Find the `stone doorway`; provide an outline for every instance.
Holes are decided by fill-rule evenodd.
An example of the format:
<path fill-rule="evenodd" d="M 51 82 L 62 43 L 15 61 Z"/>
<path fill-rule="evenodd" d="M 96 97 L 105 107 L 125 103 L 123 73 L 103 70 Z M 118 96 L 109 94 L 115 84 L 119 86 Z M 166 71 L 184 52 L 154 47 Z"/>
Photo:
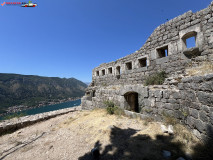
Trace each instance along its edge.
<path fill-rule="evenodd" d="M 125 105 L 124 108 L 131 111 L 139 113 L 139 109 L 138 98 L 138 93 L 136 92 L 126 92 L 128 93 L 124 94 L 125 101 Z"/>

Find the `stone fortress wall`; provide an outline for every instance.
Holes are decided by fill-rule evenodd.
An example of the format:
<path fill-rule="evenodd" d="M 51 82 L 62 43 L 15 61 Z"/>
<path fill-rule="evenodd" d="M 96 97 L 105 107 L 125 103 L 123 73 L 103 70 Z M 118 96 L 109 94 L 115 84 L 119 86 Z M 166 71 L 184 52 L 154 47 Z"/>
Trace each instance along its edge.
<path fill-rule="evenodd" d="M 162 113 L 166 113 L 175 117 L 187 125 L 193 132 L 196 136 L 201 138 L 206 136 L 211 129 L 213 130 L 213 73 L 205 75 L 193 76 L 186 75 L 186 68 L 190 65 L 194 67 L 198 66 L 205 62 L 213 63 L 213 1 L 208 7 L 195 13 L 191 11 L 185 13 L 157 27 L 143 46 L 136 52 L 112 62 L 102 64 L 92 70 L 92 82 L 87 89 L 86 94 L 82 99 L 82 108 L 87 109 L 98 107 L 105 107 L 103 102 L 107 100 L 113 101 L 117 105 L 126 110 L 126 113 L 131 113 L 130 110 L 135 112 L 143 118 L 152 116 L 160 120 Z M 158 71 L 165 71 L 168 77 L 163 85 L 144 86 L 144 81 L 147 76 L 152 75 Z M 190 37 L 195 37 L 195 47 L 189 48 L 187 42 Z"/>

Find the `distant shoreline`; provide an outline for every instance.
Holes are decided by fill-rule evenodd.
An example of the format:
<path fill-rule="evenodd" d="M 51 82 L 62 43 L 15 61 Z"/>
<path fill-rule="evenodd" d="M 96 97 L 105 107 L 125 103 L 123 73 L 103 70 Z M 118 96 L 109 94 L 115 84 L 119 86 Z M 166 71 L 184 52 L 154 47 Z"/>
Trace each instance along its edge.
<path fill-rule="evenodd" d="M 67 102 L 75 101 L 81 99 L 81 97 L 78 97 L 74 98 L 70 98 L 66 100 L 60 100 L 60 102 L 44 102 L 48 104 L 40 103 L 39 105 L 35 106 L 26 106 L 22 105 L 9 107 L 7 112 L 5 113 L 0 113 L 0 117 L 2 117 L 6 116 L 10 114 L 14 114 L 18 112 L 20 112 L 31 109 L 39 108 L 52 105 L 61 104 Z"/>

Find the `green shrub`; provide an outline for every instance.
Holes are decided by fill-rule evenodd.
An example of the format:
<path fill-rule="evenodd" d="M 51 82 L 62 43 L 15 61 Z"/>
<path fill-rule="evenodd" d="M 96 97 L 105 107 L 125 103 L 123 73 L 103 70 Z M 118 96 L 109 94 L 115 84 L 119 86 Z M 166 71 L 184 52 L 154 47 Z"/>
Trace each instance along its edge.
<path fill-rule="evenodd" d="M 116 105 L 111 101 L 105 101 L 104 104 L 106 105 L 106 109 L 107 113 L 113 115 L 111 114 L 119 115 L 123 115 L 124 113 L 124 111 L 120 108 L 118 106 L 114 106 Z"/>
<path fill-rule="evenodd" d="M 153 75 L 149 76 L 145 79 L 145 81 L 144 85 L 148 86 L 149 85 L 162 85 L 164 83 L 166 76 L 166 75 L 165 71 L 160 71 L 162 72 L 157 72 Z"/>

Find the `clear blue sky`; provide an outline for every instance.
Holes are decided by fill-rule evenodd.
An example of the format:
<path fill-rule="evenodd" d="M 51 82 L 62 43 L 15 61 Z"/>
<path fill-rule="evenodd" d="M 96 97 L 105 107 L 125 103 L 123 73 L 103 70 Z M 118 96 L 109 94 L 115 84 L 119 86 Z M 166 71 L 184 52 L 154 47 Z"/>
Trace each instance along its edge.
<path fill-rule="evenodd" d="M 42 0 L 32 1 L 38 3 L 38 7 L 32 8 L 25 8 L 14 6 L 0 6 L 0 73 L 14 73 L 30 75 L 36 75 L 54 77 L 65 77 L 67 78 L 74 77 L 85 82 L 91 82 L 92 69 L 105 62 L 109 62 L 125 56 L 139 49 L 145 42 L 155 28 L 161 24 L 166 22 L 166 19 L 171 19 L 190 10 L 194 12 L 207 7 L 212 0 L 61 0 L 57 1 L 49 0 Z M 26 1 L 15 1 L 18 2 L 28 2 Z M 13 2 L 13 0 L 9 1 L 5 0 L 7 2 Z M 0 0 L 2 4 L 4 0 Z"/>

